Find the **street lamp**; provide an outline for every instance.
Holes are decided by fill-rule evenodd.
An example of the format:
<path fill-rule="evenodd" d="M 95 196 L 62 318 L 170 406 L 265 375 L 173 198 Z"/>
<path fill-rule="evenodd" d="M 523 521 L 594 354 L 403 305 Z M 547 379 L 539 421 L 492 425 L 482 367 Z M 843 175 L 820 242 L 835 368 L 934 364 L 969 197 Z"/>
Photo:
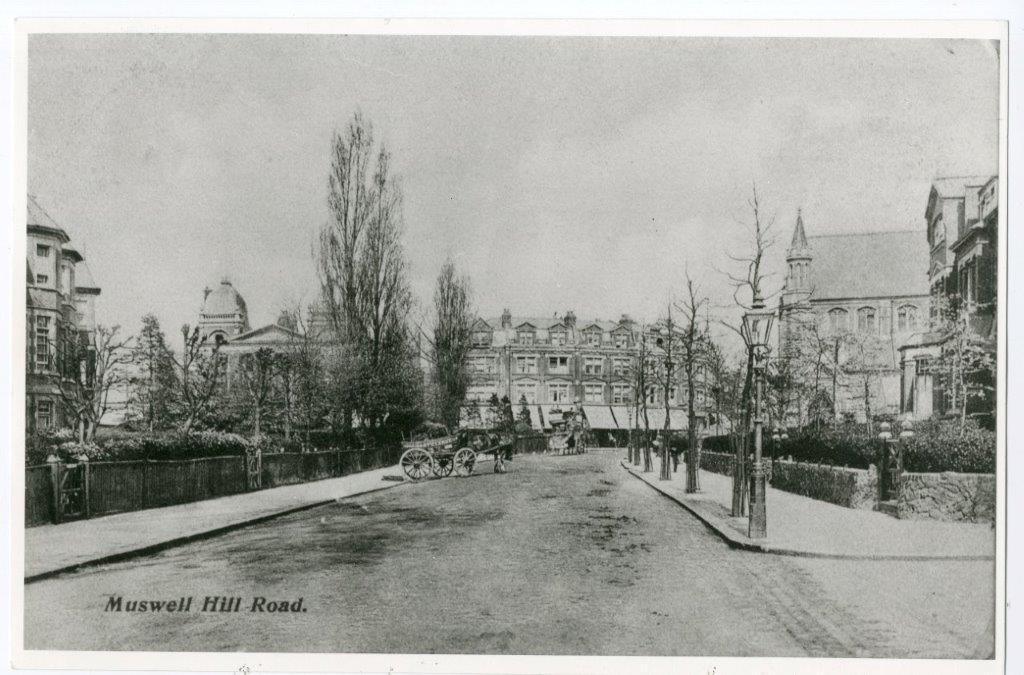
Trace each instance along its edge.
<path fill-rule="evenodd" d="M 762 405 L 762 394 L 767 349 L 774 315 L 773 311 L 766 308 L 760 294 L 755 294 L 751 310 L 744 315 L 743 327 L 745 339 L 753 350 L 754 360 L 755 397 L 754 416 L 754 447 L 755 455 L 752 469 L 753 489 L 750 498 L 750 507 L 748 527 L 748 537 L 753 538 L 763 538 L 767 537 L 765 494 L 766 494 L 765 473 L 762 458 L 762 434 L 763 428 Z"/>
<path fill-rule="evenodd" d="M 782 438 L 780 428 L 775 425 L 772 436 L 772 445 L 771 458 L 772 470 L 774 473 L 776 457 L 778 453 L 778 448 Z"/>

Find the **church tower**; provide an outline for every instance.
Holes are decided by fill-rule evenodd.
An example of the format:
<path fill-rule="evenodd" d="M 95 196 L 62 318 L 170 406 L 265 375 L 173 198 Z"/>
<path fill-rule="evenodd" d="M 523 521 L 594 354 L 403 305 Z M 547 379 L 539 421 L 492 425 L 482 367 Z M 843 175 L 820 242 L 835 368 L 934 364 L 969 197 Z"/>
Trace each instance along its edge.
<path fill-rule="evenodd" d="M 812 290 L 811 283 L 811 266 L 813 254 L 807 240 L 801 212 L 798 208 L 797 218 L 790 246 L 786 254 L 786 258 L 788 270 L 783 295 L 783 306 L 789 308 L 808 304 Z"/>
<path fill-rule="evenodd" d="M 781 352 L 799 348 L 796 331 L 802 326 L 806 327 L 808 322 L 813 320 L 810 301 L 813 289 L 812 284 L 811 265 L 813 258 L 813 253 L 807 240 L 801 212 L 799 208 L 791 243 L 786 253 L 787 274 L 779 305 L 779 343 Z"/>

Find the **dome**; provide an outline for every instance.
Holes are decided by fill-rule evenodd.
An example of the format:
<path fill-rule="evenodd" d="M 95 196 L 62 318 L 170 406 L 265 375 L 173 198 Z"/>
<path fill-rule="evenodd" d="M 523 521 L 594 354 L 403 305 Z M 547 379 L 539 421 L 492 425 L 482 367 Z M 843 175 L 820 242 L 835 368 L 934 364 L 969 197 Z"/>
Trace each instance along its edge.
<path fill-rule="evenodd" d="M 202 310 L 202 316 L 232 316 L 238 314 L 247 316 L 247 309 L 245 301 L 228 280 L 224 278 L 217 288 L 207 293 Z"/>

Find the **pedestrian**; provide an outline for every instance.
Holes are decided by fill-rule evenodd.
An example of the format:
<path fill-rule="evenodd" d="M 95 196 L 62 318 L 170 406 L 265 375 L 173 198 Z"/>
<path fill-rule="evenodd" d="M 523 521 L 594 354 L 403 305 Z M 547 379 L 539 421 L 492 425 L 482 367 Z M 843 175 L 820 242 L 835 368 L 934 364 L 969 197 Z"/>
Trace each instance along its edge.
<path fill-rule="evenodd" d="M 670 443 L 670 451 L 672 459 L 673 465 L 673 472 L 677 472 L 679 463 L 681 449 L 677 443 Z"/>

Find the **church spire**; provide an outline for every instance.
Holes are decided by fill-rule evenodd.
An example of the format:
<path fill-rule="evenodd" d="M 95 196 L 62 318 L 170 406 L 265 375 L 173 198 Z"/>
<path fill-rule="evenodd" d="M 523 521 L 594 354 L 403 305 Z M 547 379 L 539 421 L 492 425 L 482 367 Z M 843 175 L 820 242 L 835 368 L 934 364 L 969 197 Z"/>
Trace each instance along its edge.
<path fill-rule="evenodd" d="M 802 218 L 802 209 L 798 208 L 798 211 L 796 223 L 790 247 L 791 250 L 798 250 L 808 248 L 808 244 Z"/>

